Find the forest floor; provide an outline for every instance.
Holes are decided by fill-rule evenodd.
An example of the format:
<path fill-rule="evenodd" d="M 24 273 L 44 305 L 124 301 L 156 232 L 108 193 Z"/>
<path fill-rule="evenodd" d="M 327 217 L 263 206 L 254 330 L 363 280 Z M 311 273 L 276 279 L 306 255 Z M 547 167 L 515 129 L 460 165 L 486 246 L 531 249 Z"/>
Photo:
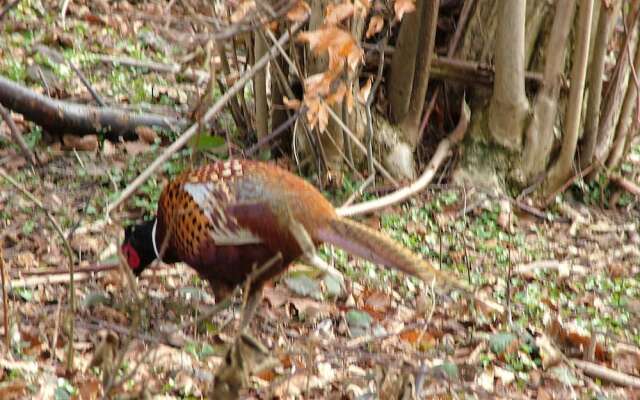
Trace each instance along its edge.
<path fill-rule="evenodd" d="M 364 220 L 446 270 L 466 280 L 510 311 L 504 321 L 470 303 L 455 292 L 449 293 L 325 247 L 320 254 L 345 275 L 345 287 L 299 263 L 268 287 L 251 330 L 278 362 L 253 376 L 246 398 L 413 398 L 446 398 L 476 395 L 480 398 L 639 398 L 640 391 L 597 376 L 609 371 L 617 377 L 640 380 L 640 200 L 604 182 L 576 184 L 546 212 L 525 212 L 515 203 L 485 193 L 437 184 L 400 206 L 390 207 Z M 9 345 L 0 342 L 0 398 L 89 399 L 106 394 L 118 398 L 199 398 L 206 395 L 229 342 L 233 340 L 242 299 L 238 295 L 233 306 L 204 321 L 198 321 L 215 302 L 208 285 L 186 266 L 156 266 L 131 283 L 120 269 L 99 270 L 96 266 L 116 260 L 123 226 L 152 214 L 163 183 L 190 165 L 219 155 L 216 139 L 196 154 L 193 147 L 180 151 L 106 223 L 105 206 L 154 159 L 173 136 L 167 135 L 150 145 L 142 141 L 112 144 L 99 136 L 87 139 L 87 151 L 71 151 L 75 138 L 53 138 L 33 124 L 16 118 L 19 130 L 45 166 L 33 171 L 10 138 L 8 126 L 0 122 L 0 164 L 24 190 L 35 196 L 61 225 L 81 272 L 75 282 L 76 312 L 70 314 L 66 247 L 41 210 L 15 186 L 0 178 L 0 242 L 9 281 Z M 44 93 L 79 102 L 91 101 L 87 90 L 68 67 L 55 63 L 33 48 L 46 43 L 80 66 L 92 84 L 111 104 L 173 115 L 186 115 L 205 85 L 178 79 L 170 73 L 102 62 L 99 55 L 169 63 L 186 56 L 158 33 L 163 24 L 164 2 L 122 3 L 100 14 L 80 1 L 71 2 L 63 31 L 54 2 L 22 2 L 5 17 L 0 39 L 0 74 Z M 636 144 L 621 171 L 626 179 L 640 184 L 640 144 Z M 360 185 L 346 177 L 340 189 L 328 194 L 338 206 Z M 75 322 L 73 341 L 75 374 L 65 372 L 71 317 Z M 230 118 L 224 115 L 216 126 L 221 138 L 232 131 Z M 189 65 L 206 69 L 202 56 L 195 51 Z M 37 29 L 46 20 L 53 22 L 45 29 Z"/>

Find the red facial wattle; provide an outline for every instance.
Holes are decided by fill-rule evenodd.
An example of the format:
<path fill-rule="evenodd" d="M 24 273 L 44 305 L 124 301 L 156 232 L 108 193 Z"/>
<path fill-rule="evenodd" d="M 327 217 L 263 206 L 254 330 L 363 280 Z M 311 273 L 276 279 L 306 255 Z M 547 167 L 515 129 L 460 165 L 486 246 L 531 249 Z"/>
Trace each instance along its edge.
<path fill-rule="evenodd" d="M 140 264 L 140 258 L 137 252 L 130 243 L 127 243 L 122 246 L 122 250 L 125 256 L 130 267 L 130 268 L 135 269 L 139 268 Z"/>

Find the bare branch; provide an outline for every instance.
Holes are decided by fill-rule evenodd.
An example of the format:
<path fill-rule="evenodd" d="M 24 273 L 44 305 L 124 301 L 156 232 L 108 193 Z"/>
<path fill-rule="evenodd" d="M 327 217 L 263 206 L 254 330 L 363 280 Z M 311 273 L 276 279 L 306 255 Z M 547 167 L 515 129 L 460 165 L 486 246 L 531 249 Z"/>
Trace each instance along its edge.
<path fill-rule="evenodd" d="M 117 200 L 108 206 L 106 213 L 108 215 L 123 203 L 126 199 L 132 195 L 139 186 L 143 183 L 166 161 L 177 151 L 181 148 L 196 134 L 199 123 L 195 123 L 190 127 L 156 159 L 132 182 L 125 188 Z M 275 57 L 278 52 L 277 46 L 272 46 L 267 53 L 250 68 L 243 75 L 224 95 L 219 98 L 216 102 L 205 114 L 202 118 L 201 123 L 205 124 L 209 123 L 236 93 L 243 89 L 245 85 L 258 71 L 266 66 L 271 58 Z M 281 45 L 287 42 L 290 38 L 290 33 L 286 32 L 277 42 Z M 298 23 L 292 27 L 291 33 L 295 33 L 303 24 Z"/>
<path fill-rule="evenodd" d="M 336 210 L 339 216 L 350 216 L 367 213 L 401 202 L 421 191 L 429 184 L 440 166 L 449 153 L 452 146 L 461 141 L 465 134 L 470 120 L 470 110 L 464 101 L 460 119 L 457 126 L 448 138 L 443 139 L 439 144 L 434 155 L 420 177 L 410 185 L 402 188 L 388 195 L 378 199 L 346 207 L 342 207 Z"/>

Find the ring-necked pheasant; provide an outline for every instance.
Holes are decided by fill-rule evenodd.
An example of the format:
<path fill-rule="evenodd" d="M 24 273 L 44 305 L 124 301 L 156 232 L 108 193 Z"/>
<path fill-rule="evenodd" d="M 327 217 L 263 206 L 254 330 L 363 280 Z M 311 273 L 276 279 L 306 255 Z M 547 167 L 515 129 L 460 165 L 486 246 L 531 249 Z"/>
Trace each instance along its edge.
<path fill-rule="evenodd" d="M 260 267 L 278 254 L 282 257 L 250 282 L 249 298 L 239 327 L 242 331 L 251 319 L 261 298 L 262 287 L 265 282 L 284 271 L 290 263 L 304 254 L 312 252 L 316 243 L 329 243 L 372 262 L 391 267 L 425 280 L 433 280 L 460 289 L 473 296 L 470 287 L 434 267 L 385 235 L 357 222 L 337 216 L 333 206 L 310 184 L 293 174 L 269 164 L 245 160 L 233 160 L 213 163 L 184 173 L 165 187 L 160 197 L 156 219 L 127 229 L 122 251 L 134 273 L 139 274 L 157 258 L 166 263 L 185 262 L 210 282 L 217 298 L 245 281 L 256 267 Z"/>

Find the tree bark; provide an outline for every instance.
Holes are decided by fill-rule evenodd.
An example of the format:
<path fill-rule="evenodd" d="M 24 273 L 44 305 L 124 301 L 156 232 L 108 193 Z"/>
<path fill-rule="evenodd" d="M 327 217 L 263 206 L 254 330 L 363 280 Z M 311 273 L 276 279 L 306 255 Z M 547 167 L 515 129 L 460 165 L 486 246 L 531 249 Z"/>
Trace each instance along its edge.
<path fill-rule="evenodd" d="M 403 121 L 409 111 L 410 96 L 411 96 L 416 68 L 416 56 L 417 58 L 420 31 L 423 24 L 421 17 L 425 2 L 430 0 L 417 0 L 416 9 L 414 12 L 404 15 L 400 28 L 394 54 L 392 58 L 390 73 L 387 88 L 389 94 L 390 114 L 391 121 L 397 124 Z"/>
<path fill-rule="evenodd" d="M 430 74 L 432 60 L 434 56 L 434 50 L 440 0 L 424 0 L 425 3 L 422 8 L 420 36 L 422 39 L 419 43 L 417 50 L 417 54 L 412 91 L 410 96 L 409 111 L 403 119 L 401 126 L 404 133 L 404 139 L 408 142 L 412 149 L 415 149 L 419 142 L 421 137 L 420 125 L 424 107 Z"/>
<path fill-rule="evenodd" d="M 138 138 L 136 131 L 137 126 L 153 126 L 169 130 L 186 126 L 186 121 L 165 116 L 145 113 L 133 114 L 117 109 L 105 107 L 96 107 L 56 100 L 32 91 L 10 80 L 0 76 L 0 103 L 12 111 L 23 114 L 25 118 L 38 124 L 48 131 L 54 133 L 69 133 L 79 135 L 99 133 L 104 133 L 106 138 L 113 141 L 123 138 L 127 140 L 134 140 Z"/>
<path fill-rule="evenodd" d="M 600 118 L 604 67 L 606 53 L 609 40 L 613 25 L 617 17 L 617 13 L 620 0 L 613 0 L 615 3 L 608 7 L 603 3 L 600 8 L 597 34 L 594 45 L 588 80 L 588 87 L 589 93 L 586 114 L 586 118 L 583 137 L 583 142 L 581 146 L 581 170 L 590 165 L 593 161 L 597 139 L 599 122 Z"/>
<path fill-rule="evenodd" d="M 524 183 L 530 183 L 533 178 L 545 172 L 553 141 L 553 127 L 556 121 L 557 106 L 563 71 L 565 66 L 566 46 L 575 10 L 575 0 L 564 0 L 556 3 L 556 11 L 551 31 L 545 52 L 547 57 L 545 65 L 543 86 L 536 98 L 533 112 L 533 116 L 526 133 L 526 140 L 519 179 L 522 179 Z"/>
<path fill-rule="evenodd" d="M 266 87 L 266 69 L 263 69 L 256 74 L 253 81 L 254 85 L 255 107 L 256 129 L 257 137 L 258 141 L 267 136 L 269 132 L 269 114 Z M 254 59 L 260 59 L 267 51 L 267 45 L 262 35 L 257 32 L 254 36 Z M 266 157 L 268 154 L 260 154 L 261 157 Z M 265 149 L 261 149 L 261 153 L 266 150 Z"/>
<path fill-rule="evenodd" d="M 632 11 L 627 18 L 627 23 L 628 31 L 624 46 L 618 56 L 616 72 L 613 81 L 609 86 L 602 113 L 598 131 L 597 142 L 594 156 L 597 162 L 592 177 L 598 172 L 610 153 L 616 126 L 619 121 L 622 104 L 628 87 L 630 71 L 630 64 L 633 62 L 629 54 L 635 54 L 635 49 L 638 43 L 638 31 L 636 26 L 637 18 L 637 13 L 640 6 L 640 2 L 634 2 Z"/>
<path fill-rule="evenodd" d="M 525 29 L 526 1 L 500 0 L 500 6 L 498 17 L 498 25 L 495 40 L 495 67 L 496 73 L 494 85 L 494 90 L 489 109 L 489 129 L 494 140 L 499 144 L 509 149 L 517 151 L 522 147 L 522 133 L 529 105 L 525 92 L 524 78 L 525 66 Z"/>
<path fill-rule="evenodd" d="M 624 100 L 622 106 L 616 129 L 615 138 L 606 164 L 608 169 L 613 169 L 617 167 L 622 159 L 624 153 L 625 145 L 628 139 L 634 123 L 634 117 L 633 112 L 636 105 L 638 90 L 636 82 L 631 80 L 628 84 Z M 636 45 L 633 67 L 636 72 L 640 71 L 640 45 Z"/>
<path fill-rule="evenodd" d="M 545 188 L 545 196 L 556 191 L 572 175 L 572 165 L 579 135 L 582 108 L 587 66 L 588 62 L 594 0 L 584 0 L 579 4 L 580 10 L 577 27 L 576 44 L 572 63 L 571 80 L 571 85 L 566 115 L 566 130 L 564 134 L 560 153 L 556 162 L 549 172 Z"/>

